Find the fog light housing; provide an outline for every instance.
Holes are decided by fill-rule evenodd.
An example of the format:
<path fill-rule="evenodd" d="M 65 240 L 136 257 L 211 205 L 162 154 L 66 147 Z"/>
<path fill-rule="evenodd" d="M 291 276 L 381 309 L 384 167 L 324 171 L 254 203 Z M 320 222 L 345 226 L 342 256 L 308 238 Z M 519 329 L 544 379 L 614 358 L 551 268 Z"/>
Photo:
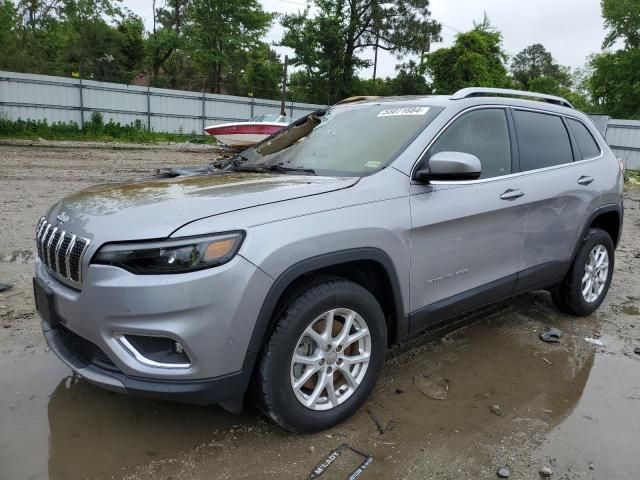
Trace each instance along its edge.
<path fill-rule="evenodd" d="M 181 343 L 171 338 L 162 336 L 141 335 L 116 332 L 115 337 L 124 348 L 135 358 L 140 362 L 148 366 L 160 368 L 190 368 L 191 362 L 188 353 Z"/>

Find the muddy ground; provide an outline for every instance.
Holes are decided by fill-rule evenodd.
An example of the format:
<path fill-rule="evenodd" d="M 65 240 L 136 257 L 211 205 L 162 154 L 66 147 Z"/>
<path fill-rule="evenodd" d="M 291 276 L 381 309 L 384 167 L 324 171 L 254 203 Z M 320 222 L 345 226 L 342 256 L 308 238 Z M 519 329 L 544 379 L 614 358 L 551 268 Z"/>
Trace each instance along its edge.
<path fill-rule="evenodd" d="M 553 470 L 553 479 L 640 479 L 640 356 L 632 352 L 640 343 L 640 189 L 630 189 L 626 195 L 625 231 L 618 252 L 612 287 L 602 308 L 590 318 L 574 319 L 557 313 L 545 291 L 524 295 L 486 312 L 446 336 L 432 335 L 389 360 L 371 401 L 351 419 L 330 431 L 306 436 L 287 434 L 269 423 L 251 406 L 239 417 L 215 407 L 205 408 L 132 398 L 103 391 L 75 378 L 45 345 L 33 305 L 31 285 L 34 226 L 47 207 L 63 195 L 95 183 L 145 175 L 160 167 L 206 163 L 214 157 L 210 148 L 153 148 L 119 150 L 78 146 L 31 147 L 18 144 L 0 146 L 0 283 L 13 283 L 13 289 L 0 294 L 0 480 L 43 479 L 167 479 L 304 478 L 333 450 L 345 443 L 374 459 L 360 478 L 383 479 L 495 479 L 498 468 L 507 466 L 513 479 L 536 479 L 543 465 Z M 319 479 L 344 479 L 365 459 L 352 450 L 345 450 Z M 423 377 L 443 386 L 438 401 L 422 394 L 417 387 Z M 542 344 L 537 335 L 550 325 L 565 332 L 559 344 Z M 604 346 L 589 344 L 584 337 L 598 337 Z"/>

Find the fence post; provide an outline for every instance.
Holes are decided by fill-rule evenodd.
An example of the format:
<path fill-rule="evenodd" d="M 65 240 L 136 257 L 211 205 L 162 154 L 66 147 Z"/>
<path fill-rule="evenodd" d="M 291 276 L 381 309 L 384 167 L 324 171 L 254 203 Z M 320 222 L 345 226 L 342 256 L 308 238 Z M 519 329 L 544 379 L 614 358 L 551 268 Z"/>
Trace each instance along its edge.
<path fill-rule="evenodd" d="M 84 109 L 83 94 L 82 75 L 82 71 L 80 68 L 79 90 L 80 112 L 80 125 L 82 131 L 84 128 Z"/>
<path fill-rule="evenodd" d="M 199 134 L 203 135 L 205 130 L 206 124 L 205 126 L 206 116 L 206 91 L 204 87 L 203 86 L 202 103 L 202 124 L 201 133 Z"/>
<path fill-rule="evenodd" d="M 147 94 L 147 130 L 151 132 L 151 100 L 150 102 L 151 97 L 150 92 L 150 87 L 148 83 Z"/>

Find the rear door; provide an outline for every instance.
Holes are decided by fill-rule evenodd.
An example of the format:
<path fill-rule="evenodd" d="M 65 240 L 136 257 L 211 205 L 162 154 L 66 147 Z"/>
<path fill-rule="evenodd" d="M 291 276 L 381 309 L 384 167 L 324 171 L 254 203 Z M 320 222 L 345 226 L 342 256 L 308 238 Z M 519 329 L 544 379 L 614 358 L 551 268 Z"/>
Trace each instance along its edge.
<path fill-rule="evenodd" d="M 463 113 L 444 130 L 425 154 L 424 159 L 443 151 L 465 152 L 476 156 L 481 160 L 482 174 L 481 179 L 469 181 L 432 182 L 428 185 L 412 183 L 410 200 L 412 221 L 411 246 L 411 330 L 416 330 L 439 322 L 453 315 L 493 301 L 510 293 L 515 283 L 524 241 L 526 210 L 525 179 L 512 175 L 515 163 L 513 131 L 505 108 L 480 107 Z"/>
<path fill-rule="evenodd" d="M 527 188 L 526 198 L 528 209 L 523 255 L 521 263 L 517 289 L 525 289 L 560 278 L 564 275 L 585 220 L 594 207 L 600 195 L 597 178 L 593 174 L 593 164 L 601 155 L 598 145 L 581 121 L 541 111 L 518 109 L 514 108 L 512 112 L 516 130 L 521 171 L 526 172 Z"/>

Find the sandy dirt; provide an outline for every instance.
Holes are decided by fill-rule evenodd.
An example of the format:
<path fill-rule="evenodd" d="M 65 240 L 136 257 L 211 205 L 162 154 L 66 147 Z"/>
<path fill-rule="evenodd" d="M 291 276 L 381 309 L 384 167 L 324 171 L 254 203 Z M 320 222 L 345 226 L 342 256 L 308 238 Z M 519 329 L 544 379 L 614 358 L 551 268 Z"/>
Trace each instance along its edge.
<path fill-rule="evenodd" d="M 640 479 L 640 356 L 633 353 L 640 341 L 640 189 L 632 188 L 625 195 L 625 230 L 618 250 L 612 287 L 601 309 L 589 318 L 576 319 L 557 313 L 545 291 L 524 295 L 463 321 L 457 330 L 431 333 L 391 356 L 371 400 L 351 419 L 327 432 L 303 436 L 286 433 L 269 423 L 251 405 L 238 417 L 215 407 L 206 408 L 146 400 L 105 392 L 78 379 L 48 350 L 41 335 L 31 290 L 34 225 L 48 207 L 62 196 L 92 184 L 143 176 L 168 166 L 204 164 L 214 160 L 212 148 L 149 147 L 120 149 L 58 144 L 34 147 L 19 143 L 0 146 L 0 283 L 13 284 L 13 288 L 0 294 L 0 480 L 43 479 L 169 479 L 304 478 L 333 451 L 345 443 L 357 451 L 344 449 L 319 479 L 344 479 L 371 455 L 372 461 L 359 478 L 386 479 L 495 479 L 498 468 L 508 467 L 512 479 L 536 479 L 542 466 L 553 470 L 552 479 Z M 559 345 L 540 342 L 538 334 L 551 325 L 565 332 Z M 585 341 L 585 337 L 598 337 L 602 347 Z"/>

